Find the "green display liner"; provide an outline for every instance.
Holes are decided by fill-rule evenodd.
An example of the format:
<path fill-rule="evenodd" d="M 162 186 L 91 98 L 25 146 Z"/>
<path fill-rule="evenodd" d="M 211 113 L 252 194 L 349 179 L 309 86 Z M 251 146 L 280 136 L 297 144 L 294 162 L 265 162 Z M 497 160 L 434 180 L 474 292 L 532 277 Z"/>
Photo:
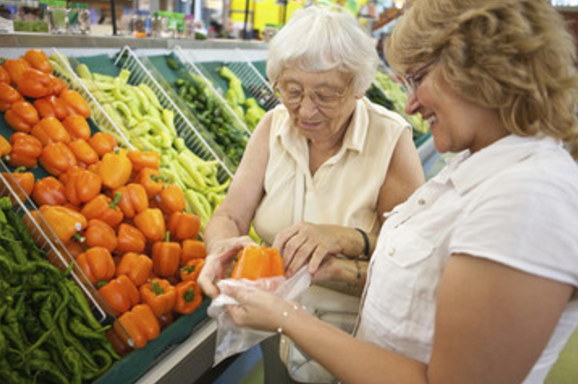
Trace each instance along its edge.
<path fill-rule="evenodd" d="M 152 368 L 157 361 L 165 356 L 174 347 L 183 342 L 194 333 L 195 329 L 201 322 L 207 318 L 207 309 L 212 299 L 206 298 L 199 307 L 192 313 L 181 317 L 161 332 L 159 336 L 150 342 L 143 348 L 134 350 L 122 359 L 114 363 L 110 369 L 102 376 L 93 383 L 96 384 L 129 384 L 135 382 L 151 368 Z"/>

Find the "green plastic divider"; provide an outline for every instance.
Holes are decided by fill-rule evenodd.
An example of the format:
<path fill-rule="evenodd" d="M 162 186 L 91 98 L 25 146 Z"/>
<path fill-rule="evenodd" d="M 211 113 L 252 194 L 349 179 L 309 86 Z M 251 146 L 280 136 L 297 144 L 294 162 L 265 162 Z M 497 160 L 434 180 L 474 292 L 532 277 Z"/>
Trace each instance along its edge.
<path fill-rule="evenodd" d="M 267 79 L 266 70 L 266 61 L 262 60 L 264 61 L 253 61 L 252 64 L 263 77 L 265 79 Z"/>

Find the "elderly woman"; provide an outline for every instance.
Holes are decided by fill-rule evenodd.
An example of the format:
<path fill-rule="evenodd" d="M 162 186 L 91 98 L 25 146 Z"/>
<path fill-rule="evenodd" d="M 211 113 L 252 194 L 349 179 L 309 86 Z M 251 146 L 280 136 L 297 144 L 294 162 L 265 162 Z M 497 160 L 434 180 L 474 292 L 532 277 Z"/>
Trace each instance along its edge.
<path fill-rule="evenodd" d="M 208 296 L 214 297 L 219 294 L 215 284 L 217 280 L 228 276 L 227 271 L 239 250 L 253 241 L 247 235 L 253 221 L 255 230 L 264 243 L 280 250 L 284 258 L 288 277 L 307 264 L 315 282 L 332 280 L 361 285 L 365 268 L 362 263 L 354 262 L 360 255 L 368 256 L 372 249 L 386 212 L 407 198 L 424 180 L 421 164 L 412 138 L 410 125 L 398 115 L 370 102 L 364 95 L 375 74 L 378 58 L 373 39 L 364 33 L 352 16 L 312 7 L 296 11 L 290 22 L 271 40 L 268 54 L 267 73 L 283 103 L 265 115 L 253 134 L 225 199 L 211 219 L 204 234 L 209 255 L 198 282 Z"/>
<path fill-rule="evenodd" d="M 578 321 L 578 166 L 578 123 L 576 114 L 578 91 L 575 44 L 562 18 L 546 0 L 431 0 L 415 2 L 395 27 L 387 45 L 386 56 L 393 69 L 405 77 L 410 96 L 405 110 L 428 119 L 436 148 L 441 152 L 459 152 L 439 173 L 387 216 L 371 259 L 357 330 L 354 338 L 310 316 L 305 310 L 264 291 L 236 290 L 228 293 L 241 303 L 228 309 L 237 324 L 270 331 L 280 330 L 345 383 L 443 383 L 542 384 Z"/>

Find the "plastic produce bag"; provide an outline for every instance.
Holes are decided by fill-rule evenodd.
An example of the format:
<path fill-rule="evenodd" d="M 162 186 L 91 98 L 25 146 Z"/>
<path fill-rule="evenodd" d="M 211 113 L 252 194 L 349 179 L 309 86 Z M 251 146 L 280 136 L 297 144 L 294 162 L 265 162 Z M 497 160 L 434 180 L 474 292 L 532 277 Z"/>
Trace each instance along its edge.
<path fill-rule="evenodd" d="M 247 350 L 274 334 L 273 332 L 257 331 L 236 326 L 226 310 L 225 306 L 239 304 L 236 300 L 224 294 L 220 294 L 211 303 L 208 309 L 208 315 L 216 319 L 218 324 L 216 346 L 214 358 L 214 366 L 218 364 L 223 360 L 230 356 Z M 305 267 L 288 280 L 282 276 L 270 278 L 265 278 L 254 281 L 243 279 L 239 280 L 233 279 L 223 279 L 217 283 L 218 288 L 222 291 L 224 286 L 260 289 L 271 291 L 289 301 L 294 301 L 310 286 L 311 280 L 311 276 Z"/>

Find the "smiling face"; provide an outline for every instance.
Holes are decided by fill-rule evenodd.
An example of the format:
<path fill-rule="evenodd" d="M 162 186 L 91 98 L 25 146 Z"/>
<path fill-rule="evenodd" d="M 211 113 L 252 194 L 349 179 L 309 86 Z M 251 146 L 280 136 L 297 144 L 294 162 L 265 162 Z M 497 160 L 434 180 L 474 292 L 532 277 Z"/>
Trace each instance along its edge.
<path fill-rule="evenodd" d="M 293 125 L 303 136 L 313 141 L 326 141 L 338 137 L 342 137 L 344 131 L 347 127 L 354 110 L 356 101 L 360 96 L 354 96 L 353 91 L 350 86 L 352 76 L 336 70 L 321 72 L 308 72 L 295 68 L 289 68 L 284 70 L 279 80 L 277 87 L 296 94 L 300 91 L 305 92 L 300 103 L 292 104 L 285 102 L 284 103 L 290 115 Z M 334 97 L 339 94 L 337 106 L 331 107 L 321 107 L 316 104 L 326 96 Z"/>
<path fill-rule="evenodd" d="M 428 121 L 436 149 L 441 153 L 450 152 L 458 152 L 468 149 L 473 153 L 508 135 L 507 131 L 502 122 L 497 111 L 473 103 L 465 99 L 452 90 L 444 80 L 435 76 L 435 64 L 422 73 L 416 79 L 415 92 L 409 95 L 406 105 L 406 113 L 411 114 L 419 113 L 424 120 Z M 421 66 L 416 64 L 416 68 Z"/>

